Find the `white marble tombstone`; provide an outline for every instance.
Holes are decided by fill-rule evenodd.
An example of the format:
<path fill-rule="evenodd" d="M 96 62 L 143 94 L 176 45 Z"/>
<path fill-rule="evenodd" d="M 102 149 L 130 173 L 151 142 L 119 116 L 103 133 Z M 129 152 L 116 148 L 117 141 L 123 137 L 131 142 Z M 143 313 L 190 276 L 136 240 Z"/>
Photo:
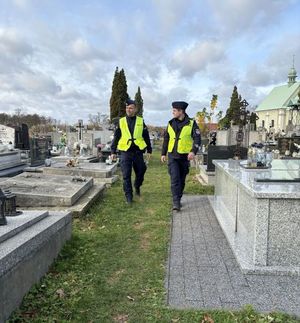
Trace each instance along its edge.
<path fill-rule="evenodd" d="M 217 138 L 216 145 L 219 146 L 228 146 L 229 144 L 229 137 L 230 131 L 228 130 L 218 130 L 217 133 Z"/>
<path fill-rule="evenodd" d="M 2 144 L 7 145 L 11 142 L 14 147 L 15 141 L 15 130 L 14 128 L 3 125 L 0 125 L 0 139 L 2 143 Z"/>

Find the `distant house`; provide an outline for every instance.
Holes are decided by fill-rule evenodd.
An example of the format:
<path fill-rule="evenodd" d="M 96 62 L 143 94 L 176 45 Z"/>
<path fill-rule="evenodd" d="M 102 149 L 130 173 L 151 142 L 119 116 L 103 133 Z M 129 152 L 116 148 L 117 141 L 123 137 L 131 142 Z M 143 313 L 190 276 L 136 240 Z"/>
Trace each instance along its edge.
<path fill-rule="evenodd" d="M 265 128 L 268 130 L 270 127 L 275 128 L 275 131 L 286 130 L 286 127 L 292 118 L 292 109 L 288 106 L 294 103 L 298 100 L 298 93 L 300 90 L 300 82 L 296 82 L 297 73 L 293 65 L 288 74 L 288 80 L 287 84 L 275 87 L 265 99 L 260 103 L 255 112 L 256 112 L 259 118 L 257 125 Z"/>

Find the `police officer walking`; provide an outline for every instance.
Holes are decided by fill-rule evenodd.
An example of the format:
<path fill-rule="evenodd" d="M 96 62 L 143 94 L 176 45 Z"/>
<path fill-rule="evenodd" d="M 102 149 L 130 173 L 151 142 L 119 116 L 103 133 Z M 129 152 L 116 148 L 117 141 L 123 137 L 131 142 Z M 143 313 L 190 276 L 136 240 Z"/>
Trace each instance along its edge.
<path fill-rule="evenodd" d="M 165 132 L 161 156 L 161 161 L 166 162 L 168 152 L 168 168 L 171 179 L 171 189 L 173 200 L 173 210 L 180 211 L 181 207 L 181 199 L 184 191 L 186 175 L 188 174 L 190 161 L 194 159 L 199 147 L 201 147 L 201 138 L 200 131 L 196 122 L 185 113 L 188 103 L 181 101 L 172 102 L 172 111 L 174 118 L 169 121 L 167 128 Z"/>
<path fill-rule="evenodd" d="M 136 195 L 140 196 L 140 188 L 143 182 L 145 173 L 147 168 L 142 154 L 147 150 L 149 159 L 152 151 L 148 130 L 143 120 L 143 118 L 136 115 L 137 112 L 135 102 L 136 101 L 128 99 L 126 102 L 126 116 L 119 119 L 119 123 L 114 135 L 111 147 L 111 158 L 115 160 L 117 148 L 120 152 L 120 160 L 123 177 L 123 188 L 127 203 L 132 205 L 133 195 L 133 191 L 131 179 L 132 169 L 135 171 L 135 177 L 134 186 Z"/>

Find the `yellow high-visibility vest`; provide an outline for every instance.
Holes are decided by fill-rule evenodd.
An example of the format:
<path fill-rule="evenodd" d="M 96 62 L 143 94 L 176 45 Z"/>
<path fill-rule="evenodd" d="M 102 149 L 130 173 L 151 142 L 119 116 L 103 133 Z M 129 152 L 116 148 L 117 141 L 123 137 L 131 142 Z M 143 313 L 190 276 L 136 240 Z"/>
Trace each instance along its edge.
<path fill-rule="evenodd" d="M 118 144 L 117 148 L 121 151 L 127 151 L 133 143 L 138 146 L 140 150 L 146 149 L 147 145 L 142 135 L 143 133 L 144 124 L 143 122 L 143 118 L 136 116 L 135 128 L 134 129 L 133 138 L 128 127 L 127 121 L 125 117 L 120 118 L 119 123 L 119 127 L 121 131 L 121 137 L 118 143 Z"/>
<path fill-rule="evenodd" d="M 181 154 L 186 154 L 190 152 L 191 152 L 193 143 L 192 133 L 193 121 L 194 120 L 190 120 L 189 124 L 186 125 L 182 128 L 178 138 L 177 152 Z M 170 126 L 170 122 L 167 129 L 169 136 L 168 151 L 170 154 L 173 150 L 175 144 L 176 136 L 175 132 L 171 125 Z"/>

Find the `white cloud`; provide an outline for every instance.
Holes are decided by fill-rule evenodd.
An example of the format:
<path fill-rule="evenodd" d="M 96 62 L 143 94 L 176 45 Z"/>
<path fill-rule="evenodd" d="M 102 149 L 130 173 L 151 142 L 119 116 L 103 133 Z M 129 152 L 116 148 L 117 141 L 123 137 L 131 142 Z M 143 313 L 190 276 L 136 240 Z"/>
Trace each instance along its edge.
<path fill-rule="evenodd" d="M 78 59 L 83 59 L 87 58 L 91 56 L 92 52 L 91 48 L 87 42 L 87 41 L 81 38 L 78 38 L 72 42 L 71 45 L 71 53 L 75 55 L 73 56 L 80 58 Z"/>
<path fill-rule="evenodd" d="M 248 70 L 246 74 L 247 81 L 248 81 L 250 85 L 257 86 L 262 86 L 268 84 L 272 81 L 272 77 L 270 69 L 268 69 L 264 66 L 259 66 L 256 64 L 251 64 L 248 68 Z"/>
<path fill-rule="evenodd" d="M 209 40 L 205 41 L 196 43 L 189 47 L 185 49 L 178 49 L 174 54 L 171 65 L 175 67 L 180 70 L 182 76 L 188 77 L 192 76 L 196 73 L 205 70 L 209 64 L 220 61 L 224 56 L 224 50 L 223 45 L 219 42 Z"/>
<path fill-rule="evenodd" d="M 26 69 L 25 60 L 30 58 L 33 54 L 33 47 L 27 41 L 22 38 L 21 33 L 14 29 L 10 28 L 0 28 L 0 74 L 11 73 L 11 72 Z"/>
<path fill-rule="evenodd" d="M 21 73 L 16 76 L 16 86 L 20 88 L 22 90 L 28 92 L 36 93 L 41 94 L 46 94 L 53 95 L 61 91 L 61 87 L 54 81 L 52 77 L 38 73 Z"/>
<path fill-rule="evenodd" d="M 162 1 L 158 0 L 153 0 L 159 19 L 161 26 L 162 36 L 166 36 L 170 34 L 173 30 L 175 28 L 183 21 L 185 14 L 188 11 L 189 7 L 186 0 L 166 0 Z"/>
<path fill-rule="evenodd" d="M 28 8 L 29 4 L 30 4 L 30 0 L 12 0 L 13 4 L 18 8 L 20 9 L 24 9 Z"/>
<path fill-rule="evenodd" d="M 95 48 L 89 44 L 87 40 L 80 37 L 73 40 L 71 41 L 70 46 L 70 54 L 74 59 L 79 61 L 83 60 L 87 61 L 96 60 L 111 61 L 114 57 L 114 55 L 108 51 L 102 50 Z"/>
<path fill-rule="evenodd" d="M 287 77 L 290 67 L 292 67 L 292 63 L 293 55 L 295 55 L 297 64 L 297 58 L 300 58 L 300 46 L 299 42 L 295 41 L 290 42 L 288 47 L 287 45 L 287 40 L 292 39 L 300 39 L 300 34 L 292 33 L 287 33 L 277 39 L 276 43 L 274 43 L 271 49 L 269 54 L 262 63 L 249 65 L 247 69 L 246 78 L 250 85 L 255 86 L 261 87 L 265 87 L 272 84 L 276 85 L 279 84 L 283 84 L 287 81 Z"/>
<path fill-rule="evenodd" d="M 294 0 L 278 0 L 274 1 L 266 0 L 225 0 L 221 1 L 215 0 L 210 0 L 206 3 L 211 6 L 212 11 L 217 23 L 224 32 L 233 32 L 244 33 L 246 29 L 252 28 L 252 32 L 256 29 L 261 28 L 275 21 L 284 9 L 294 2 Z"/>
<path fill-rule="evenodd" d="M 0 49 L 2 53 L 4 52 L 8 55 L 19 56 L 23 56 L 27 55 L 32 54 L 33 51 L 32 46 L 22 39 L 20 32 L 14 29 L 10 28 L 0 28 Z"/>
<path fill-rule="evenodd" d="M 133 98 L 139 85 L 144 100 L 146 123 L 165 125 L 171 116 L 171 102 L 175 100 L 185 100 L 190 103 L 189 110 L 191 116 L 198 110 L 208 105 L 212 94 L 219 94 L 219 107 L 226 110 L 234 85 L 238 86 L 239 91 L 252 105 L 258 102 L 270 86 L 285 83 L 288 71 L 292 63 L 292 55 L 296 54 L 296 68 L 299 74 L 300 43 L 299 24 L 295 23 L 295 13 L 299 7 L 294 0 L 226 0 L 222 1 L 212 0 L 153 0 L 148 2 L 133 0 L 128 3 L 91 0 L 86 3 L 76 1 L 71 5 L 67 2 L 27 0 L 6 0 L 1 4 L 0 21 L 0 109 L 13 111 L 20 106 L 27 111 L 50 115 L 67 122 L 88 118 L 91 113 L 108 112 L 112 81 L 115 67 L 124 68 L 127 78 L 128 92 Z"/>

